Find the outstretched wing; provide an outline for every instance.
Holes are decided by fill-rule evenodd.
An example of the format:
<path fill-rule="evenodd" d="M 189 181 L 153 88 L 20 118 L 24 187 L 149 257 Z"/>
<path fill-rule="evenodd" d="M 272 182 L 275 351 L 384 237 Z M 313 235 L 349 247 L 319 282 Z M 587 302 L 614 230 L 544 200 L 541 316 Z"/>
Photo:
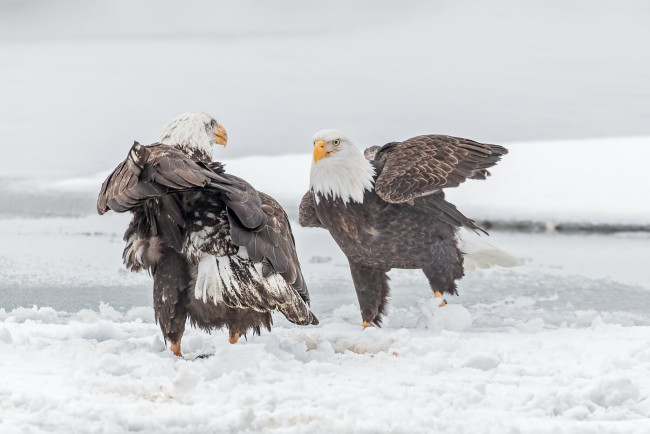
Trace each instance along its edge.
<path fill-rule="evenodd" d="M 433 194 L 444 188 L 456 187 L 467 179 L 485 179 L 489 174 L 487 168 L 494 166 L 508 150 L 498 145 L 484 144 L 467 139 L 441 135 L 426 135 L 412 138 L 402 142 L 388 144 L 377 150 L 373 149 L 368 155 L 374 156 L 374 160 L 380 169 L 375 185 L 375 191 L 385 202 L 398 203 L 410 201 L 416 198 Z"/>
<path fill-rule="evenodd" d="M 324 227 L 321 222 L 316 213 L 314 202 L 314 197 L 310 189 L 303 197 L 300 203 L 299 208 L 299 222 L 300 226 L 305 227 Z"/>

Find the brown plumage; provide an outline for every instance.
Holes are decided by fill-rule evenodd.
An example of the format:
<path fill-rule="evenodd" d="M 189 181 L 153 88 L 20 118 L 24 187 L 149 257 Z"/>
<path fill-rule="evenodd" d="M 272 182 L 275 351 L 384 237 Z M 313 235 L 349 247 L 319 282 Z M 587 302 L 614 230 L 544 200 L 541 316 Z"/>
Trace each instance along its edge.
<path fill-rule="evenodd" d="M 487 169 L 495 164 L 508 151 L 501 146 L 484 144 L 467 139 L 441 135 L 425 135 L 415 137 L 402 142 L 385 145 L 377 151 L 374 160 L 378 165 L 382 165 L 382 170 L 375 183 L 375 190 L 382 199 L 390 203 L 407 202 L 415 198 L 434 193 L 444 188 L 457 187 L 467 179 L 485 179 L 489 174 Z"/>
<path fill-rule="evenodd" d="M 154 282 L 154 311 L 164 337 L 172 342 L 172 350 L 180 356 L 180 343 L 186 320 L 208 331 L 227 326 L 232 343 L 250 330 L 258 334 L 263 326 L 270 330 L 272 322 L 270 312 L 277 309 L 290 321 L 302 325 L 319 323 L 309 308 L 309 294 L 301 272 L 289 221 L 281 206 L 271 197 L 256 190 L 245 181 L 226 172 L 221 164 L 209 162 L 208 157 L 195 160 L 190 157 L 202 154 L 186 147 L 194 136 L 190 135 L 183 148 L 159 143 L 148 146 L 135 143 L 127 156 L 108 177 L 102 186 L 97 203 L 99 215 L 111 210 L 118 212 L 132 211 L 133 217 L 124 237 L 126 244 L 123 256 L 126 267 L 132 271 L 147 270 L 152 274 Z M 200 125 L 192 134 L 201 136 L 206 130 Z M 205 128 L 219 125 L 209 117 Z M 188 129 L 186 121 L 172 127 Z M 206 114 L 187 114 L 194 122 L 197 116 Z"/>
<path fill-rule="evenodd" d="M 435 293 L 457 294 L 455 281 L 463 276 L 463 255 L 458 246 L 456 230 L 462 226 L 475 231 L 482 230 L 452 204 L 446 201 L 443 189 L 457 186 L 467 179 L 484 179 L 488 174 L 487 169 L 497 163 L 507 150 L 501 146 L 484 144 L 465 139 L 438 135 L 423 136 L 366 149 L 363 156 L 345 135 L 335 130 L 323 130 L 315 135 L 314 161 L 311 173 L 311 187 L 301 200 L 299 222 L 303 226 L 326 228 L 348 258 L 352 277 L 359 301 L 364 326 L 372 323 L 379 325 L 385 312 L 389 290 L 387 273 L 391 268 L 422 269 Z"/>

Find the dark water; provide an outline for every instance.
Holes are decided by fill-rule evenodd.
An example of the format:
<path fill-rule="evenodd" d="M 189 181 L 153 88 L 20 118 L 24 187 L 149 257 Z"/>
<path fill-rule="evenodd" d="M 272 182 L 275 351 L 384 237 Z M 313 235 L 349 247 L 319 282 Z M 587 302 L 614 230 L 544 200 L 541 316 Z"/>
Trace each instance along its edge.
<path fill-rule="evenodd" d="M 81 192 L 65 192 L 45 189 L 31 185 L 28 179 L 17 180 L 13 178 L 0 178 L 0 218 L 31 217 L 39 218 L 54 217 L 77 217 L 95 213 L 97 193 Z"/>
<path fill-rule="evenodd" d="M 100 285 L 86 286 L 75 286 L 63 285 L 55 283 L 51 286 L 47 285 L 35 286 L 5 286 L 0 283 L 0 307 L 8 311 L 17 307 L 48 306 L 60 311 L 75 312 L 81 309 L 90 309 L 97 310 L 99 303 L 103 302 L 120 311 L 126 311 L 134 307 L 145 306 L 152 306 L 152 286 L 144 284 L 129 286 L 104 286 Z"/>

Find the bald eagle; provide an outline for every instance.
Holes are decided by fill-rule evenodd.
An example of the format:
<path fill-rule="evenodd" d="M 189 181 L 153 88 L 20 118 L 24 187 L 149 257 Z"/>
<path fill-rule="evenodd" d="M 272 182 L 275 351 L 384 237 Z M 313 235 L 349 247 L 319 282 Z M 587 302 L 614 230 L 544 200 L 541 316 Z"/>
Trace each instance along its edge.
<path fill-rule="evenodd" d="M 100 215 L 110 210 L 117 212 L 131 212 L 133 216 L 124 236 L 126 244 L 123 254 L 124 263 L 130 271 L 148 270 L 153 277 L 153 301 L 155 316 L 166 341 L 170 340 L 173 353 L 181 357 L 181 341 L 187 318 L 194 325 L 206 330 L 228 327 L 230 343 L 234 343 L 249 330 L 259 334 L 262 326 L 270 330 L 272 322 L 270 311 L 277 309 L 291 322 L 302 325 L 319 323 L 309 308 L 309 295 L 301 270 L 289 221 L 282 207 L 271 197 L 256 190 L 244 180 L 227 173 L 221 163 L 211 161 L 213 144 L 227 145 L 226 130 L 211 116 L 201 112 L 193 112 L 179 116 L 164 128 L 158 143 L 147 146 L 134 143 L 127 156 L 108 177 L 102 185 L 96 208 Z"/>
<path fill-rule="evenodd" d="M 347 257 L 360 306 L 363 326 L 380 325 L 386 309 L 389 290 L 387 273 L 391 268 L 422 269 L 436 297 L 442 298 L 444 294 L 457 294 L 456 280 L 463 276 L 463 256 L 457 235 L 458 228 L 463 227 L 473 231 L 483 231 L 473 221 L 465 216 L 452 204 L 445 200 L 444 189 L 458 186 L 467 179 L 484 179 L 489 175 L 488 168 L 496 164 L 507 151 L 504 147 L 479 143 L 471 140 L 441 135 L 427 135 L 366 149 L 363 154 L 344 133 L 334 130 L 322 130 L 315 134 L 309 190 L 301 200 L 299 212 L 299 225 L 307 227 L 326 228 Z M 502 261 L 503 265 L 513 265 L 516 259 L 503 252 L 502 257 L 494 259 L 495 263 Z"/>

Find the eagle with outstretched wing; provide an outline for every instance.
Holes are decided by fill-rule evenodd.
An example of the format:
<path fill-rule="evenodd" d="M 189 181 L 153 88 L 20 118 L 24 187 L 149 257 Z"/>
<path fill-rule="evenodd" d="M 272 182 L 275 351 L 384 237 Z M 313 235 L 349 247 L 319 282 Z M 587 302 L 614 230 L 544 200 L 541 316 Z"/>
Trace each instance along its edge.
<path fill-rule="evenodd" d="M 230 343 L 234 343 L 249 330 L 259 334 L 262 326 L 270 330 L 272 323 L 270 312 L 277 309 L 291 322 L 302 325 L 317 324 L 318 320 L 309 309 L 309 295 L 301 270 L 289 221 L 282 207 L 271 197 L 258 191 L 245 181 L 225 172 L 223 165 L 212 161 L 212 147 L 215 143 L 225 146 L 227 139 L 226 130 L 210 116 L 199 111 L 178 116 L 163 131 L 159 143 L 147 146 L 134 143 L 127 156 L 108 177 L 102 186 L 97 203 L 99 215 L 111 210 L 118 212 L 130 211 L 133 216 L 124 236 L 126 244 L 123 254 L 124 263 L 131 271 L 148 270 L 153 277 L 154 312 L 165 339 L 170 341 L 173 353 L 181 357 L 181 340 L 188 317 L 191 324 L 206 330 L 228 327 Z"/>
<path fill-rule="evenodd" d="M 304 195 L 300 205 L 299 224 L 308 227 L 319 227 L 327 229 L 347 257 L 360 306 L 363 326 L 380 325 L 386 307 L 389 290 L 387 273 L 391 268 L 422 269 L 436 297 L 442 298 L 444 294 L 457 294 L 456 280 L 463 276 L 464 253 L 461 249 L 458 232 L 461 227 L 477 232 L 483 230 L 445 199 L 444 189 L 458 186 L 468 179 L 485 179 L 489 174 L 487 169 L 495 165 L 507 151 L 504 147 L 443 135 L 425 135 L 366 149 L 363 154 L 344 133 L 334 130 L 323 130 L 315 134 L 309 191 Z M 494 247 L 489 260 L 494 265 L 512 266 L 519 264 L 519 260 Z"/>

